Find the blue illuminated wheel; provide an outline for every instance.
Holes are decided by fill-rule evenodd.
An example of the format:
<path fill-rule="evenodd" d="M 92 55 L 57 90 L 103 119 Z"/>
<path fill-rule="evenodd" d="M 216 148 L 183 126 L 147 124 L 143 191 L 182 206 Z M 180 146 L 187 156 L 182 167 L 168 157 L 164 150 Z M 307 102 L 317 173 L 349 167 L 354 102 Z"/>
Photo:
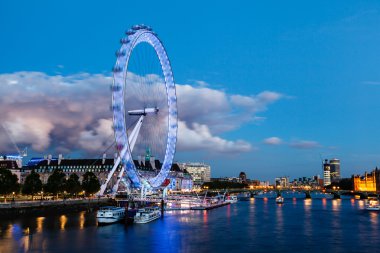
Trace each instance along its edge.
<path fill-rule="evenodd" d="M 150 27 L 143 25 L 136 25 L 126 32 L 127 36 L 121 39 L 121 48 L 116 52 L 117 60 L 113 70 L 112 102 L 113 120 L 113 125 L 116 145 L 124 170 L 124 178 L 127 178 L 134 188 L 141 188 L 142 186 L 155 189 L 159 188 L 167 177 L 172 165 L 176 147 L 178 123 L 177 114 L 177 101 L 175 84 L 170 62 L 164 47 L 160 40 Z M 154 56 L 158 63 L 162 78 L 157 75 L 144 75 L 137 73 L 132 73 L 129 65 L 134 61 L 130 59 L 139 45 L 144 45 L 155 51 Z M 142 174 L 136 167 L 134 160 L 137 160 L 135 152 L 141 152 L 143 148 L 153 149 L 155 153 L 162 154 L 161 158 L 160 168 L 156 168 L 157 173 L 150 177 Z M 147 61 L 142 63 L 147 66 Z M 145 83 L 140 80 L 146 80 Z"/>

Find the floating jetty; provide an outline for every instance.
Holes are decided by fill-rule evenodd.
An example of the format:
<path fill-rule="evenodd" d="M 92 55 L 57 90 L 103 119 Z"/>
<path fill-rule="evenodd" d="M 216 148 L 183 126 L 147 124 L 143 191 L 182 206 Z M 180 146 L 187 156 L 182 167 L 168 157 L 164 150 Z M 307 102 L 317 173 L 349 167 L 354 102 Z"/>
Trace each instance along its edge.
<path fill-rule="evenodd" d="M 206 205 L 193 206 L 189 207 L 175 207 L 165 208 L 165 211 L 169 211 L 184 210 L 209 210 L 228 205 L 232 204 L 229 202 L 221 202 L 223 203 L 218 203 Z"/>

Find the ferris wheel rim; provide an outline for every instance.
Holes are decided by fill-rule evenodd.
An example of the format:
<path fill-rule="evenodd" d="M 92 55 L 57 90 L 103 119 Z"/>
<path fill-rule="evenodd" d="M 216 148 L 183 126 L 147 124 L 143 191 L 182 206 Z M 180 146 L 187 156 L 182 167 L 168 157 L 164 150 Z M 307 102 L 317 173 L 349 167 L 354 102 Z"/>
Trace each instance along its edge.
<path fill-rule="evenodd" d="M 113 83 L 112 98 L 113 120 L 115 140 L 122 161 L 123 167 L 129 178 L 138 189 L 143 185 L 149 188 L 159 188 L 166 178 L 171 168 L 175 152 L 176 146 L 178 126 L 177 107 L 177 101 L 175 85 L 173 74 L 168 56 L 164 47 L 158 36 L 154 33 L 152 29 L 146 26 L 134 26 L 126 32 L 127 36 L 121 39 L 122 46 L 116 54 L 117 60 L 113 70 Z M 165 156 L 160 171 L 155 177 L 148 179 L 140 175 L 134 163 L 130 147 L 129 138 L 125 121 L 126 117 L 124 96 L 127 83 L 127 76 L 129 61 L 134 48 L 139 44 L 144 42 L 149 44 L 155 51 L 160 63 L 161 68 L 164 78 L 168 111 L 165 116 L 168 120 L 166 141 Z M 127 147 L 125 154 L 121 154 L 121 149 Z"/>

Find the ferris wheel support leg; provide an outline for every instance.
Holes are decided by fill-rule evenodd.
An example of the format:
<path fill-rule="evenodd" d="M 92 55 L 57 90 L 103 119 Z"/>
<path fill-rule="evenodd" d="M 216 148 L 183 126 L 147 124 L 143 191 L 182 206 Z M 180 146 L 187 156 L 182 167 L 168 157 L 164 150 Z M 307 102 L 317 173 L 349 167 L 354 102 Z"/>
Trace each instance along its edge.
<path fill-rule="evenodd" d="M 124 172 L 124 166 L 123 166 L 118 175 L 116 184 L 113 186 L 112 191 L 115 195 L 117 191 L 121 180 Z"/>
<path fill-rule="evenodd" d="M 115 172 L 119 164 L 120 164 L 121 158 L 125 154 L 127 150 L 127 146 L 125 147 L 124 147 L 120 154 L 120 155 L 115 162 L 113 167 L 107 177 L 106 181 L 101 185 L 100 190 L 96 195 L 100 196 L 104 195 L 105 190 L 106 190 L 107 185 Z"/>
<path fill-rule="evenodd" d="M 145 196 L 144 191 L 145 190 L 144 187 L 145 189 L 144 184 L 142 184 L 141 187 L 141 191 L 140 196 L 142 200 Z"/>
<path fill-rule="evenodd" d="M 130 139 L 129 144 L 131 152 L 132 152 L 136 143 L 138 135 L 140 130 L 145 116 L 143 115 L 141 115 L 133 130 L 130 135 L 129 138 Z"/>
<path fill-rule="evenodd" d="M 163 197 L 162 195 L 163 199 L 166 199 L 168 191 L 168 187 L 165 187 L 163 190 Z"/>

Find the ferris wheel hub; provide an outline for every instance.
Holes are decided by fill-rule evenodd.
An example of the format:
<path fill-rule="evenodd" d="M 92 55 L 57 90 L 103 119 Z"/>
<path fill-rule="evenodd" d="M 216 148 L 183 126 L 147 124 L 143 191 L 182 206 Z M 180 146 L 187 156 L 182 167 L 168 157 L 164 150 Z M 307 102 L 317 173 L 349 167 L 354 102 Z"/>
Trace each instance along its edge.
<path fill-rule="evenodd" d="M 128 114 L 131 115 L 141 116 L 142 115 L 147 116 L 145 115 L 153 113 L 156 114 L 159 112 L 159 108 L 157 107 L 153 107 L 155 108 L 147 108 L 136 110 L 132 110 L 128 111 Z"/>

